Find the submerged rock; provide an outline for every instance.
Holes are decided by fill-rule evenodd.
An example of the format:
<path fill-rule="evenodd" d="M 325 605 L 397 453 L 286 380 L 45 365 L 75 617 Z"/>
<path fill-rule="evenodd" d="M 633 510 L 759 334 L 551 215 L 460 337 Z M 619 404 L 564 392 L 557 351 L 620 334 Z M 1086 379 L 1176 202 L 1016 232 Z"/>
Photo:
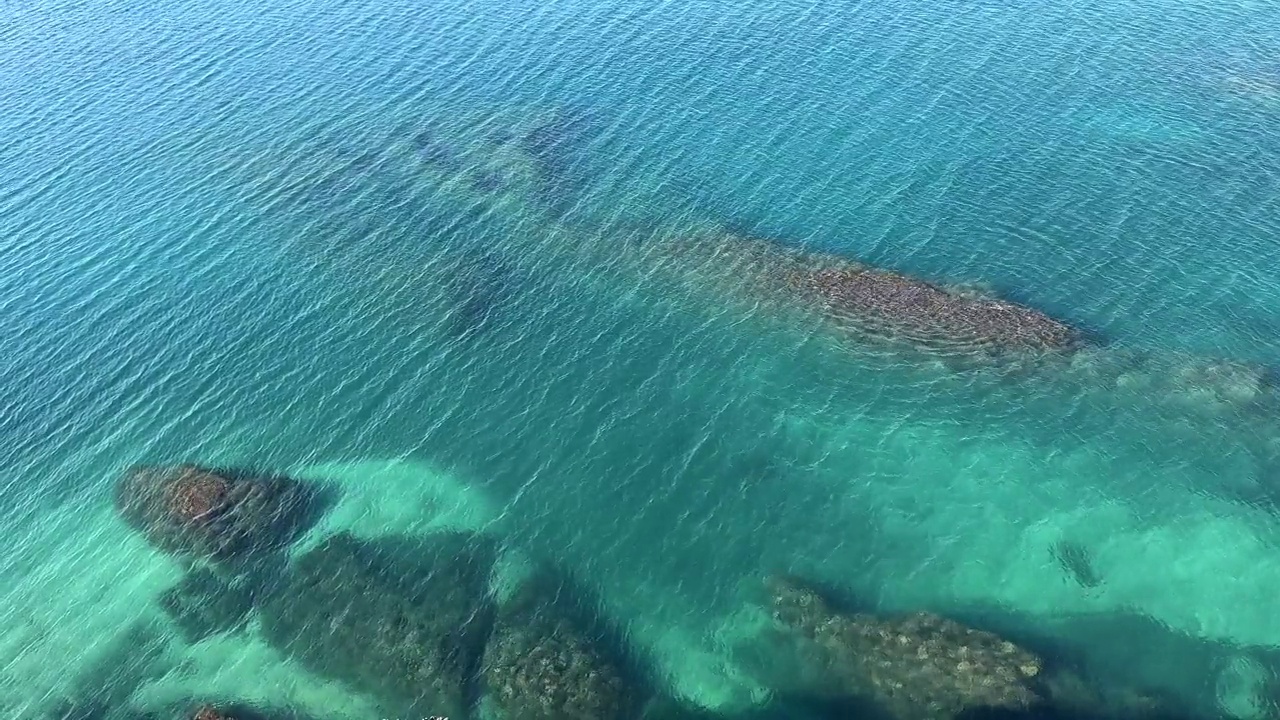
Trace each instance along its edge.
<path fill-rule="evenodd" d="M 1038 687 L 1038 678 L 1044 668 L 1040 657 L 993 634 L 978 630 L 933 614 L 919 613 L 893 618 L 838 611 L 817 591 L 791 578 L 773 578 L 769 584 L 772 614 L 795 652 L 810 664 L 803 679 L 806 685 L 793 690 L 863 702 L 895 720 L 950 720 L 970 711 L 1026 712 L 1046 705 Z"/>
<path fill-rule="evenodd" d="M 259 474 L 242 470 L 216 469 L 192 465 L 140 466 L 129 469 L 117 483 L 115 497 L 117 510 L 128 524 L 144 534 L 151 543 L 170 553 L 217 560 L 227 560 L 281 547 L 292 541 L 314 518 L 318 500 L 313 492 L 297 481 L 283 476 Z"/>
<path fill-rule="evenodd" d="M 421 539 L 391 538 L 367 541 L 342 532 L 300 557 L 261 610 L 263 630 L 269 642 L 319 674 L 346 682 L 373 695 L 389 707 L 415 717 L 442 716 L 465 718 L 473 698 L 473 681 L 493 616 L 486 589 L 496 550 L 487 538 L 464 533 L 445 533 Z"/>
<path fill-rule="evenodd" d="M 503 720 L 626 720 L 637 716 L 644 693 L 599 621 L 586 614 L 583 600 L 564 582 L 544 574 L 536 578 L 501 609 L 485 654 L 482 678 L 489 699 Z"/>
<path fill-rule="evenodd" d="M 846 262 L 824 259 L 791 273 L 790 282 L 801 294 L 818 302 L 831 314 L 874 325 L 881 325 L 901 337 L 921 343 L 943 343 L 987 345 L 1005 348 L 1056 348 L 1069 346 L 1076 338 L 1070 327 L 1034 309 L 997 299 L 951 292 L 916 278 Z"/>
<path fill-rule="evenodd" d="M 1073 328 L 1037 310 L 983 294 L 950 290 L 926 281 L 831 255 L 803 251 L 758 239 L 721 231 L 663 241 L 659 253 L 692 264 L 696 273 L 719 285 L 733 284 L 752 294 L 816 309 L 831 322 L 863 335 L 885 338 L 927 348 L 952 349 L 987 348 L 1009 350 L 1067 349 L 1077 345 L 1081 337 Z"/>
<path fill-rule="evenodd" d="M 249 590 L 234 580 L 223 577 L 209 568 L 197 568 L 188 573 L 179 583 L 163 592 L 159 599 L 160 606 L 177 626 L 183 638 L 190 644 L 214 634 L 235 631 L 245 625 L 252 605 L 252 595 Z"/>

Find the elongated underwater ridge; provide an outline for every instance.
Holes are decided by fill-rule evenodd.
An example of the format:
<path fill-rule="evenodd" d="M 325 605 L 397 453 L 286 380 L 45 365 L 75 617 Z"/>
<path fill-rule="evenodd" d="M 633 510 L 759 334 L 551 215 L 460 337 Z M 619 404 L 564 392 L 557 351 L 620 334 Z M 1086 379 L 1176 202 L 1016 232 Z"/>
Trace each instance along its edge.
<path fill-rule="evenodd" d="M 1082 335 L 1065 323 L 1032 308 L 974 292 L 947 289 L 919 278 L 872 267 L 846 258 L 803 251 L 772 242 L 725 232 L 670 240 L 668 252 L 705 264 L 707 272 L 719 272 L 737 279 L 753 278 L 746 282 L 758 291 L 780 293 L 795 302 L 811 305 L 842 330 L 857 333 L 864 340 L 878 339 L 948 352 L 992 350 L 997 351 L 1069 350 L 1081 344 Z"/>

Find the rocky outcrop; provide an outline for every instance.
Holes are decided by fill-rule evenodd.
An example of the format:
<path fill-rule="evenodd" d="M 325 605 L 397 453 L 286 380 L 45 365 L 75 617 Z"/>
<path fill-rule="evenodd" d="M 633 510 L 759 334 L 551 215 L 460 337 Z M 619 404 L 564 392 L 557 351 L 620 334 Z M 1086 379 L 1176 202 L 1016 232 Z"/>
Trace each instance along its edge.
<path fill-rule="evenodd" d="M 487 698 L 503 720 L 627 720 L 637 716 L 645 694 L 606 629 L 588 613 L 586 605 L 568 582 L 547 574 L 536 578 L 501 609 L 484 656 L 482 679 Z"/>
<path fill-rule="evenodd" d="M 466 717 L 474 695 L 473 683 L 493 615 L 486 590 L 496 548 L 488 539 L 467 533 L 445 533 L 421 539 L 391 537 L 369 542 L 344 533 L 331 537 L 296 560 L 290 572 L 261 607 L 263 632 L 271 643 L 318 674 L 341 680 L 382 700 L 388 708 L 409 717 Z"/>
<path fill-rule="evenodd" d="M 702 278 L 714 290 L 722 292 L 728 287 L 747 292 L 752 299 L 802 306 L 818 311 L 828 322 L 868 338 L 879 338 L 937 350 L 1040 350 L 1069 349 L 1079 344 L 1080 336 L 1073 328 L 1032 308 L 982 294 L 954 291 L 917 278 L 880 269 L 837 256 L 806 251 L 730 232 L 712 231 L 659 241 L 656 253 L 685 266 L 678 271 Z"/>
<path fill-rule="evenodd" d="M 313 520 L 318 508 L 318 499 L 312 490 L 290 478 L 238 470 L 208 468 L 195 465 L 140 466 L 129 469 L 116 484 L 115 504 L 123 519 L 159 548 L 173 554 L 222 561 L 240 558 L 286 545 Z"/>
<path fill-rule="evenodd" d="M 991 633 L 970 628 L 937 615 L 919 613 L 893 618 L 837 611 L 817 590 L 791 578 L 772 578 L 768 585 L 772 613 L 796 657 L 809 665 L 805 679 L 806 686 L 787 689 L 832 697 L 845 697 L 865 703 L 894 720 L 951 720 L 968 712 L 987 711 L 1024 712 L 1046 705 L 1037 685 L 1044 664 L 1036 655 Z"/>
<path fill-rule="evenodd" d="M 817 262 L 807 263 L 790 274 L 790 284 L 803 296 L 819 304 L 829 314 L 884 331 L 896 337 L 921 344 L 976 345 L 1004 348 L 1040 349 L 1066 347 L 1075 341 L 1075 334 L 1070 327 L 1034 309 L 999 299 L 955 293 L 916 278 L 823 257 Z"/>
<path fill-rule="evenodd" d="M 842 609 L 827 589 L 792 577 L 771 577 L 766 583 L 768 606 L 775 624 L 751 650 L 768 661 L 757 663 L 779 695 L 836 708 L 836 715 L 904 720 L 954 720 L 977 717 L 1034 718 L 1076 718 L 1080 720 L 1173 720 L 1191 715 L 1167 696 L 1108 679 L 1093 678 L 1059 656 L 1060 647 L 1038 643 L 1037 647 L 1049 647 L 1059 660 L 1051 663 L 1032 651 L 992 633 L 931 613 L 884 616 Z"/>

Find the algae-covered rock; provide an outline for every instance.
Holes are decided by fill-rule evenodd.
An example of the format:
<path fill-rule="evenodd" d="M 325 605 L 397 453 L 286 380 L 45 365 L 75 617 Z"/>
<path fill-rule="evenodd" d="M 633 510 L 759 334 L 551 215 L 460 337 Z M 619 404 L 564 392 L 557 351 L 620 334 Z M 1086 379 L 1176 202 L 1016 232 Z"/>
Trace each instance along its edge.
<path fill-rule="evenodd" d="M 187 573 L 181 581 L 161 594 L 158 601 L 162 609 L 174 622 L 183 638 L 190 644 L 214 634 L 237 630 L 246 623 L 252 604 L 252 593 L 237 580 L 225 577 L 208 568 L 198 568 Z"/>
<path fill-rule="evenodd" d="M 290 478 L 240 470 L 216 469 L 192 465 L 140 466 L 129 469 L 117 483 L 115 497 L 116 507 L 126 522 L 145 535 L 152 544 L 170 553 L 216 560 L 229 560 L 280 547 L 288 543 L 314 519 L 318 499 L 309 488 Z"/>
<path fill-rule="evenodd" d="M 379 698 L 386 706 L 415 717 L 442 716 L 465 718 L 472 700 L 473 681 L 493 616 L 486 589 L 496 550 L 488 539 L 467 533 L 445 533 L 424 538 L 395 537 L 369 541 L 341 532 L 301 556 L 261 608 L 263 632 L 271 643 L 319 674 L 338 679 Z"/>
<path fill-rule="evenodd" d="M 1003 300 L 949 291 L 917 278 L 851 263 L 828 260 L 820 263 L 806 264 L 791 277 L 792 284 L 801 294 L 818 302 L 830 313 L 866 324 L 883 326 L 898 336 L 924 344 L 939 343 L 1035 349 L 1067 347 L 1077 336 L 1068 326 L 1034 309 Z"/>
<path fill-rule="evenodd" d="M 645 693 L 609 630 L 589 613 L 589 605 L 568 582 L 547 573 L 536 576 L 501 609 L 485 653 L 482 679 L 490 701 L 504 720 L 626 720 L 637 716 Z"/>
<path fill-rule="evenodd" d="M 1036 309 L 981 293 L 957 291 L 920 279 L 828 254 L 812 252 L 725 230 L 712 229 L 660 240 L 653 251 L 676 272 L 689 274 L 713 293 L 739 292 L 754 302 L 762 301 L 813 310 L 833 327 L 869 339 L 886 340 L 928 350 L 956 351 L 993 350 L 1035 351 L 1072 349 L 1078 346 L 1082 335 L 1068 325 Z"/>
<path fill-rule="evenodd" d="M 865 701 L 895 720 L 949 720 L 973 711 L 1028 711 L 1046 705 L 1038 689 L 1038 678 L 1043 668 L 1040 657 L 995 635 L 926 612 L 897 617 L 882 617 L 861 613 L 843 613 L 833 607 L 817 590 L 791 578 L 772 578 L 768 586 L 773 616 L 797 653 L 812 663 L 806 679 L 810 686 L 798 690 Z"/>

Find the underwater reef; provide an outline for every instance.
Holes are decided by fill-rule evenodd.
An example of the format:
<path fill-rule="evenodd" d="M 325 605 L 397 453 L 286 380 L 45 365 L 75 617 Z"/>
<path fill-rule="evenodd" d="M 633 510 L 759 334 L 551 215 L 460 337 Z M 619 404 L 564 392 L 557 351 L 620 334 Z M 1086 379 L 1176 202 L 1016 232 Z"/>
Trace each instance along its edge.
<path fill-rule="evenodd" d="M 492 540 L 465 533 L 449 533 L 423 538 L 385 538 L 369 542 L 341 532 L 298 558 L 282 583 L 261 607 L 262 628 L 267 640 L 317 674 L 339 680 L 386 701 L 389 707 L 416 717 L 434 714 L 465 718 L 474 696 L 474 679 L 494 612 L 488 594 L 488 582 L 496 551 Z"/>
<path fill-rule="evenodd" d="M 733 281 L 756 297 L 808 307 L 839 327 L 863 336 L 940 350 L 1067 350 L 1080 346 L 1084 334 L 1065 323 L 1032 308 L 998 298 L 945 288 L 918 278 L 866 265 L 843 257 L 804 250 L 723 230 L 659 239 L 657 254 L 689 263 L 699 273 L 722 276 L 708 280 L 714 286 Z"/>
<path fill-rule="evenodd" d="M 792 276 L 791 281 L 799 292 L 820 302 L 834 316 L 852 316 L 869 323 L 879 322 L 894 327 L 907 337 L 994 345 L 1006 347 L 1064 347 L 1071 343 L 1075 334 L 1069 327 L 1034 309 L 1001 300 L 965 296 L 947 291 L 916 278 L 844 262 L 806 269 Z"/>
<path fill-rule="evenodd" d="M 551 256 L 588 265 L 592 273 L 611 273 L 625 266 L 624 273 L 647 275 L 663 257 L 682 256 L 693 264 L 676 272 L 700 271 L 707 290 L 745 281 L 778 301 L 815 310 L 846 331 L 936 350 L 1060 350 L 1078 346 L 1084 333 L 1037 309 L 986 294 L 959 291 L 906 274 L 733 231 L 710 218 L 676 228 L 637 219 L 622 224 L 580 209 L 592 165 L 586 150 L 604 122 L 583 108 L 542 108 L 526 112 L 479 112 L 415 126 L 405 125 L 363 133 L 369 146 L 355 145 L 348 134 L 318 143 L 314 153 L 272 160 L 271 171 L 260 172 L 281 185 L 263 212 L 292 214 L 326 229 L 309 237 L 308 243 L 335 242 L 322 251 L 330 258 L 361 255 L 371 238 L 409 238 L 464 236 L 483 226 L 502 241 L 508 256 L 525 257 L 529 271 Z M 467 284 L 483 287 L 485 283 L 445 275 L 440 281 L 465 287 L 455 300 L 460 318 L 485 316 L 489 302 L 464 291 Z M 386 205 L 420 207 L 418 224 L 387 219 Z M 658 247 L 656 254 L 632 254 L 629 236 Z M 257 158 L 245 161 L 256 166 L 268 160 Z"/>
<path fill-rule="evenodd" d="M 619 649 L 620 640 L 593 612 L 583 593 L 548 568 L 533 575 L 501 606 L 485 652 L 481 677 L 487 698 L 499 716 L 508 720 L 627 720 L 638 717 L 648 692 L 631 661 Z"/>
<path fill-rule="evenodd" d="M 159 603 L 189 644 L 220 631 L 258 632 L 270 645 L 315 674 L 369 695 L 394 716 L 500 720 L 657 720 L 661 718 L 770 718 L 944 720 L 979 717 L 1153 720 L 1179 717 L 1162 698 L 1127 688 L 1101 688 L 1081 673 L 1007 636 L 930 612 L 885 615 L 852 606 L 831 589 L 795 576 L 771 576 L 762 583 L 767 629 L 741 639 L 734 648 L 773 696 L 762 704 L 727 712 L 686 706 L 652 677 L 624 629 L 605 616 L 597 599 L 553 563 L 540 563 L 514 583 L 497 583 L 504 546 L 496 536 L 462 531 L 363 538 L 342 530 L 282 565 L 278 576 L 254 579 L 256 586 L 216 565 L 195 567 L 161 595 Z M 297 716 L 228 702 L 192 701 L 173 711 L 178 720 L 272 720 Z M 102 706 L 79 706 L 66 717 L 115 718 Z M 259 623 L 248 629 L 246 620 L 255 609 Z"/>
<path fill-rule="evenodd" d="M 318 499 L 315 493 L 300 482 L 284 476 L 259 474 L 247 471 L 208 468 L 195 465 L 139 466 L 126 471 L 115 487 L 115 505 L 122 518 L 158 548 L 175 555 L 217 561 L 229 561 L 287 545 L 313 521 Z"/>
<path fill-rule="evenodd" d="M 367 540 L 339 532 L 297 559 L 287 576 L 261 608 L 262 628 L 268 641 L 319 675 L 336 679 L 379 698 L 388 708 L 414 716 L 474 717 L 472 710 L 481 701 L 501 718 L 512 720 L 624 720 L 637 717 L 646 698 L 645 686 L 607 640 L 603 624 L 593 622 L 582 611 L 588 606 L 568 584 L 552 580 L 549 572 L 526 582 L 507 601 L 497 604 L 488 587 L 498 548 L 491 538 L 463 532 L 448 532 L 422 537 L 385 537 Z"/>
<path fill-rule="evenodd" d="M 958 290 L 831 255 L 806 251 L 732 231 L 680 232 L 641 231 L 647 240 L 629 247 L 620 234 L 567 231 L 562 225 L 539 227 L 533 219 L 523 233 L 502 234 L 501 258 L 522 273 L 567 271 L 555 262 L 580 252 L 586 259 L 578 266 L 566 261 L 568 271 L 589 267 L 570 282 L 611 282 L 611 274 L 689 278 L 699 292 L 680 308 L 715 316 L 728 304 L 740 304 L 765 322 L 805 330 L 808 317 L 818 318 L 826 336 L 863 340 L 964 357 L 991 351 L 1028 351 L 1042 361 L 1013 388 L 993 373 L 950 386 L 936 382 L 935 392 L 955 394 L 961 422 L 983 425 L 996 408 L 1020 412 L 1030 401 L 1053 407 L 1051 414 L 1085 416 L 1093 433 L 1106 438 L 1113 427 L 1141 427 L 1152 441 L 1124 452 L 1157 454 L 1164 457 L 1205 456 L 1201 445 L 1187 446 L 1181 433 L 1201 444 L 1206 433 L 1220 433 L 1234 443 L 1247 443 L 1268 475 L 1237 492 L 1252 501 L 1276 493 L 1265 484 L 1280 465 L 1280 446 L 1274 442 L 1274 420 L 1256 423 L 1235 416 L 1242 407 L 1264 418 L 1275 407 L 1271 373 L 1264 367 L 1161 353 L 1144 355 L 1121 348 L 1087 345 L 1081 332 L 1039 310 L 996 298 Z M 454 175 L 456 190 L 493 196 L 482 221 L 502 228 L 498 219 L 528 209 L 517 197 L 527 174 L 501 173 L 507 183 L 463 184 L 482 170 L 525 167 L 511 138 L 480 145 L 452 142 L 444 129 L 432 137 L 415 137 L 420 153 L 408 156 L 424 167 L 413 200 L 433 189 L 434 175 Z M 462 262 L 439 262 L 446 270 L 419 282 L 411 293 L 445 295 L 450 326 L 467 337 L 503 326 L 501 274 L 476 263 L 475 275 L 455 271 Z M 913 639 L 910 648 L 939 646 L 943 660 L 951 649 L 983 644 L 959 627 L 928 619 L 861 618 L 865 632 L 895 632 Z M 1114 579 L 1105 563 L 1094 564 L 1085 545 L 1059 544 L 1051 554 L 1069 581 L 1088 591 Z M 395 169 L 395 145 L 359 179 L 373 186 L 387 181 L 388 195 L 420 167 L 410 162 Z M 902 355 L 920 363 L 883 363 L 901 375 L 883 374 L 879 377 L 934 380 L 940 366 L 927 353 Z M 1061 430 L 1071 423 L 1054 421 L 1043 430 L 1025 422 L 1022 432 L 1048 449 L 1076 446 L 1078 438 Z M 1006 688 L 1010 712 L 1024 712 L 1014 700 L 1031 691 L 1036 703 L 1047 702 L 1049 681 L 1039 674 Z M 512 688 L 509 703 L 531 706 L 530 714 L 558 703 L 577 702 L 570 694 L 544 701 L 535 692 Z M 575 652 L 571 641 L 543 650 L 548 667 L 573 664 L 555 659 Z M 934 692 L 967 708 L 963 687 L 925 688 L 919 697 Z M 521 668 L 527 657 L 511 652 L 511 674 L 532 679 L 541 668 Z M 501 658 L 490 640 L 481 658 L 480 685 L 489 684 L 487 658 Z M 333 244 L 357 257 L 380 243 Z M 1221 416 L 1221 423 L 1188 423 L 1190 412 Z M 398 224 L 382 234 L 400 239 L 438 234 L 403 232 Z M 942 415 L 947 402 L 937 402 L 918 413 Z M 897 673 L 910 658 L 888 658 L 888 667 Z M 425 255 L 438 253 L 435 243 L 413 246 Z M 513 643 L 513 647 L 539 648 L 537 638 Z M 616 293 L 632 292 L 635 282 L 619 283 Z M 500 609 L 493 637 L 503 637 Z M 1076 685 L 1051 675 L 1062 688 Z M 999 669 L 999 656 L 984 659 Z M 473 229 L 460 222 L 455 234 Z M 1092 438 L 1082 431 L 1081 448 Z M 542 239 L 560 233 L 559 242 Z M 886 650 L 862 641 L 873 651 Z M 848 697 L 847 687 L 835 696 Z"/>
<path fill-rule="evenodd" d="M 816 694 L 865 699 L 897 720 L 944 720 L 976 708 L 1028 711 L 1045 702 L 1033 686 L 1043 669 L 1041 660 L 1031 653 L 992 634 L 972 629 L 933 614 L 918 613 L 899 618 L 883 618 L 868 614 L 845 614 L 835 609 L 815 590 L 791 578 L 771 578 L 768 583 L 773 618 L 792 635 L 807 666 L 803 689 Z"/>
<path fill-rule="evenodd" d="M 772 677 L 775 690 L 785 695 L 817 697 L 858 716 L 903 720 L 950 720 L 967 717 L 1003 717 L 1148 718 L 1152 720 L 1182 717 L 1163 700 L 1128 688 L 1103 692 L 1071 668 L 1056 665 L 1035 652 L 990 632 L 927 611 L 888 616 L 843 608 L 828 590 L 795 577 L 774 576 L 766 580 L 767 605 L 774 624 L 752 651 L 767 656 L 766 675 Z"/>

